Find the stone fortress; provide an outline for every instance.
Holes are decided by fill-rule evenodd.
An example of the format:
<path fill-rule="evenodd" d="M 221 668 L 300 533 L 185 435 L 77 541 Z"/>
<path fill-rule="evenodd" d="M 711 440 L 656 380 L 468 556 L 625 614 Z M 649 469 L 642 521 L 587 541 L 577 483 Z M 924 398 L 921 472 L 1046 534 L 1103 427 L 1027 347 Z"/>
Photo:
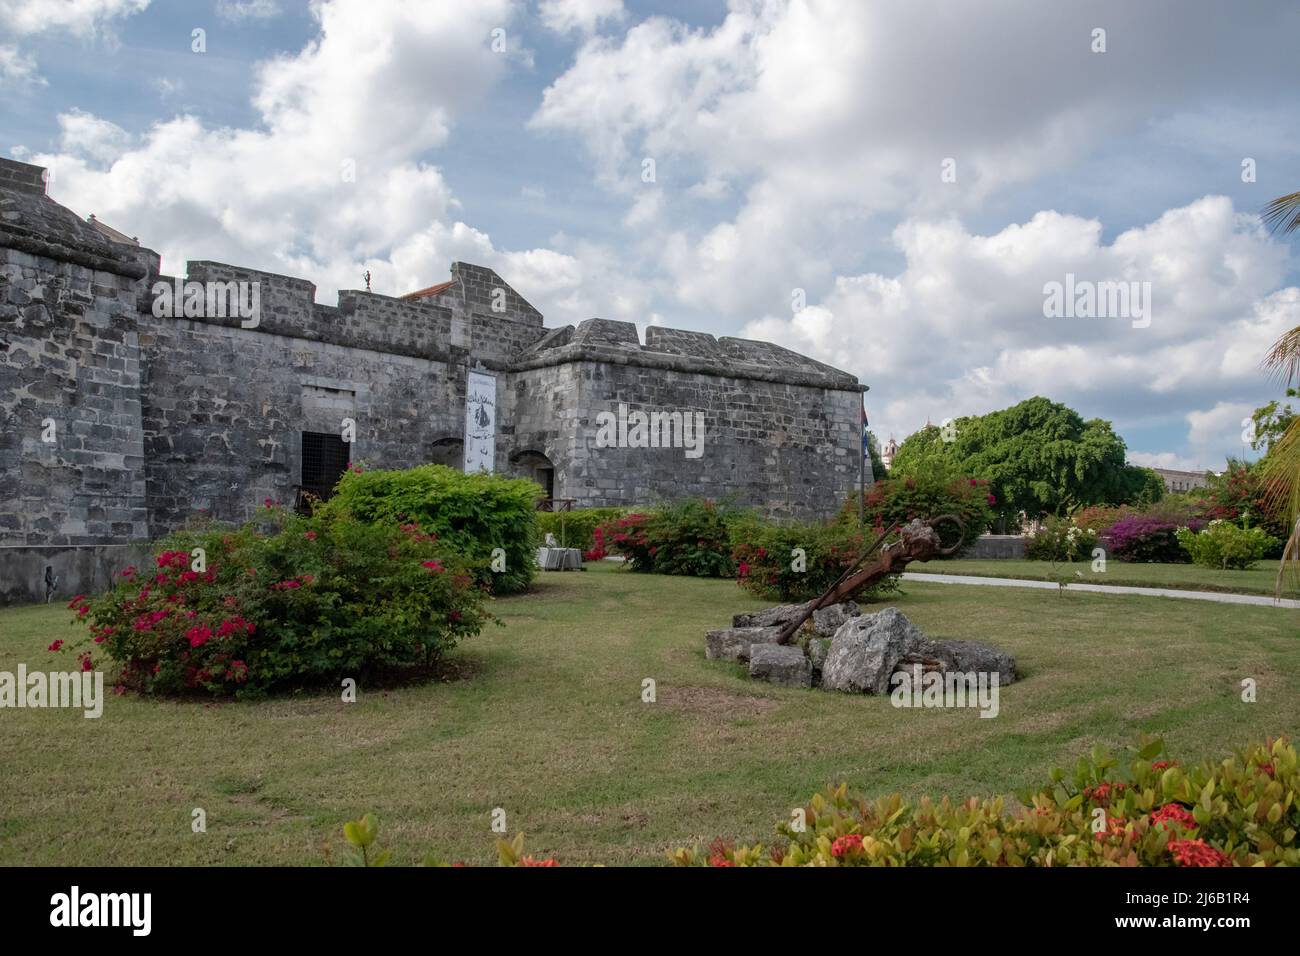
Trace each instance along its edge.
<path fill-rule="evenodd" d="M 336 306 L 317 304 L 312 282 L 208 261 L 190 261 L 183 281 L 234 290 L 242 282 L 256 288 L 260 306 L 255 324 L 223 309 L 181 308 L 159 316 L 157 289 L 178 281 L 160 273 L 160 256 L 92 218 L 84 219 L 46 196 L 44 169 L 0 158 L 0 603 L 46 599 L 46 576 L 58 576 L 56 598 L 106 588 L 114 572 L 141 557 L 144 544 L 200 515 L 242 522 L 264 501 L 301 504 L 305 492 L 325 493 L 351 461 L 378 468 L 403 468 L 431 462 L 462 466 L 470 371 L 495 379 L 493 470 L 536 479 L 551 499 L 575 506 L 643 505 L 679 497 L 729 495 L 777 515 L 820 517 L 835 511 L 859 483 L 862 391 L 856 377 L 772 344 L 651 326 L 642 342 L 633 323 L 596 318 L 548 330 L 540 313 L 491 269 L 457 261 L 444 283 L 400 297 L 340 290 Z M 703 444 L 694 458 L 681 447 L 621 447 L 598 441 L 597 418 L 623 411 L 703 416 Z"/>

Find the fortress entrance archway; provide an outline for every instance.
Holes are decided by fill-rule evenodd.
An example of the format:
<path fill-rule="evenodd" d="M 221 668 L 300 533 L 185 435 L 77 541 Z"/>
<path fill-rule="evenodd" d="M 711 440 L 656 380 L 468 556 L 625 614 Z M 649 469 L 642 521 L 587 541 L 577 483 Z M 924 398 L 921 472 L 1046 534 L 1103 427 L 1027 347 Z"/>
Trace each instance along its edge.
<path fill-rule="evenodd" d="M 462 471 L 464 464 L 463 439 L 450 437 L 435 441 L 430 451 L 428 458 L 428 463 L 443 465 Z"/>
<path fill-rule="evenodd" d="M 556 491 L 555 474 L 555 467 L 548 457 L 537 451 L 528 450 L 513 454 L 510 459 L 512 472 L 517 476 L 532 479 L 544 489 L 546 501 L 554 500 Z"/>

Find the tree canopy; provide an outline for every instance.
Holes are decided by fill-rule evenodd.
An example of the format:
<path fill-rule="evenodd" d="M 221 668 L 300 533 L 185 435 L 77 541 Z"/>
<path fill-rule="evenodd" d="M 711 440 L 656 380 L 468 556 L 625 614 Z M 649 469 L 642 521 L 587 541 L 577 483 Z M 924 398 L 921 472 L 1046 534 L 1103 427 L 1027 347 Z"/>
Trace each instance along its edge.
<path fill-rule="evenodd" d="M 1127 464 L 1126 445 L 1106 420 L 1085 420 L 1071 408 L 1038 396 L 1009 408 L 984 415 L 960 418 L 942 428 L 930 425 L 904 440 L 891 466 L 892 477 L 971 477 L 989 480 L 998 512 L 1036 517 L 1046 514 L 1064 514 L 1077 507 L 1098 504 L 1147 503 L 1160 499 L 1164 484 L 1152 470 Z"/>

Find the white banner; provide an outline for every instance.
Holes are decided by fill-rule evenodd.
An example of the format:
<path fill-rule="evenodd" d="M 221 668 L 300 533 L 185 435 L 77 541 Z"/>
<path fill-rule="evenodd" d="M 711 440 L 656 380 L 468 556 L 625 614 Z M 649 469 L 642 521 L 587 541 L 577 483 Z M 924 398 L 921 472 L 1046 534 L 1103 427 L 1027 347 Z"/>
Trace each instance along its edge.
<path fill-rule="evenodd" d="M 496 399 L 496 377 L 480 372 L 468 371 L 464 450 L 464 471 L 471 474 L 480 471 L 493 472 L 495 449 Z"/>

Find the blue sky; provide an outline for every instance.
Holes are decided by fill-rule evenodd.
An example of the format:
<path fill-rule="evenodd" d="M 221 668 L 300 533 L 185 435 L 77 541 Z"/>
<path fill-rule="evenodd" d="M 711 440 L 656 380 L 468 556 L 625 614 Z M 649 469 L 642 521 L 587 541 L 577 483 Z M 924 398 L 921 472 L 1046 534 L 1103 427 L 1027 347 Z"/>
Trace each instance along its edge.
<path fill-rule="evenodd" d="M 1044 4 L 1023 0 L 974 4 L 817 0 L 648 3 L 613 0 L 402 4 L 371 0 L 152 3 L 142 0 L 0 0 L 1 152 L 55 168 L 52 196 L 84 215 L 91 212 L 163 253 L 166 268 L 186 259 L 212 258 L 312 278 L 324 303 L 371 271 L 377 291 L 399 294 L 443 279 L 454 258 L 491 265 L 543 310 L 551 327 L 597 316 L 774 340 L 860 375 L 877 432 L 901 438 L 924 422 L 991 410 L 1039 393 L 1115 423 L 1138 462 L 1218 468 L 1226 454 L 1242 454 L 1241 417 L 1282 390 L 1257 370 L 1264 350 L 1281 330 L 1300 324 L 1300 292 L 1290 243 L 1265 234 L 1253 217 L 1268 198 L 1300 188 L 1300 127 L 1293 51 L 1300 10 L 1285 2 Z M 1121 319 L 1059 320 L 1042 315 L 1042 286 L 1070 272 L 1085 280 L 1151 281 L 1154 321 L 1144 329 Z M 191 51 L 193 29 L 205 30 L 206 51 Z M 342 162 L 354 163 L 356 182 L 340 181 Z M 1242 182 L 1244 159 L 1255 161 L 1255 182 Z M 940 164 L 951 159 L 957 181 L 943 182 Z"/>

